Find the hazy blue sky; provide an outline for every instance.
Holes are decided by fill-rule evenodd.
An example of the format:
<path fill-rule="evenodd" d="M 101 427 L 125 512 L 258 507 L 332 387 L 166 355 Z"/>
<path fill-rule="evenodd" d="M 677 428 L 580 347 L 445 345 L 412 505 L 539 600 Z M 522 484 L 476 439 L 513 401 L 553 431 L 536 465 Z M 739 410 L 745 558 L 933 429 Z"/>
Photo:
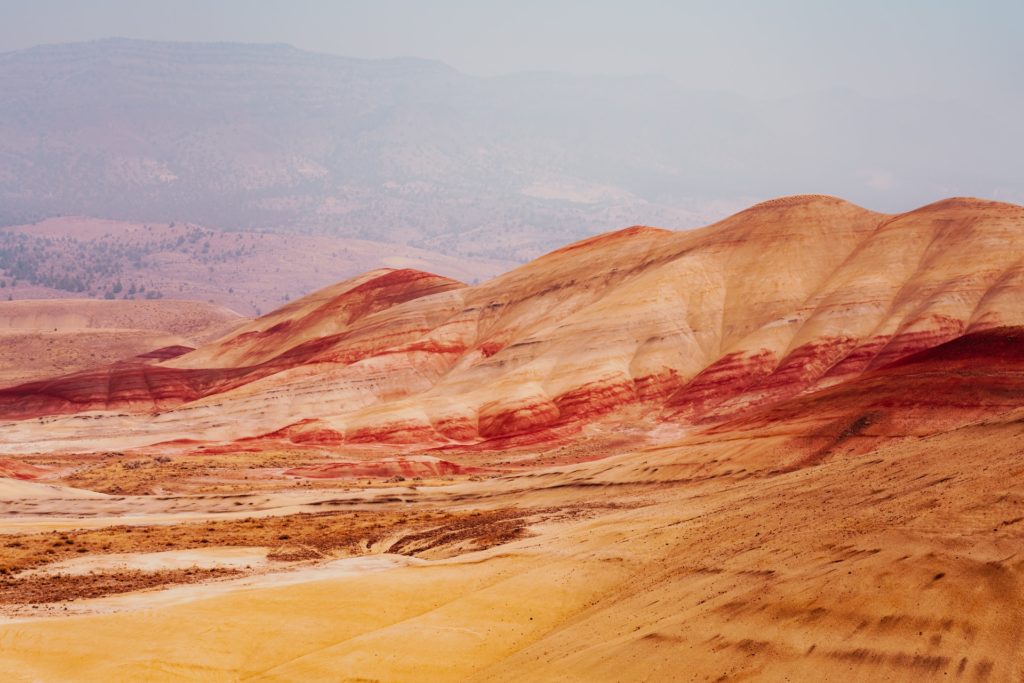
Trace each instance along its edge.
<path fill-rule="evenodd" d="M 359 57 L 417 56 L 440 59 L 466 72 L 483 75 L 529 70 L 619 74 L 651 72 L 669 76 L 684 86 L 728 90 L 757 95 L 784 94 L 826 88 L 850 88 L 865 94 L 889 97 L 903 94 L 943 98 L 955 96 L 1021 94 L 1024 81 L 1024 0 L 781 0 L 776 2 L 636 0 L 617 2 L 603 0 L 427 1 L 261 0 L 0 0 L 0 52 L 38 44 L 87 40 L 115 36 L 163 40 L 286 42 L 305 49 Z"/>

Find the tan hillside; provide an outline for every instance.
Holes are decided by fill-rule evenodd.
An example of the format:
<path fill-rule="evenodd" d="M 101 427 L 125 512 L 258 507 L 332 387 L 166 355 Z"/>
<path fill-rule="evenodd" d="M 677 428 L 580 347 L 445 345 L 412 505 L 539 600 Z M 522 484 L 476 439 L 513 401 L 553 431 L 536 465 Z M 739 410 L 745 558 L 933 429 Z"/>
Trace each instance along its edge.
<path fill-rule="evenodd" d="M 151 301 L 38 300 L 28 301 L 0 302 L 0 344 L 4 348 L 0 358 L 0 384 L 7 385 L 68 373 L 121 360 L 167 347 L 195 347 L 225 334 L 244 322 L 245 318 L 223 307 L 199 302 L 164 300 Z"/>

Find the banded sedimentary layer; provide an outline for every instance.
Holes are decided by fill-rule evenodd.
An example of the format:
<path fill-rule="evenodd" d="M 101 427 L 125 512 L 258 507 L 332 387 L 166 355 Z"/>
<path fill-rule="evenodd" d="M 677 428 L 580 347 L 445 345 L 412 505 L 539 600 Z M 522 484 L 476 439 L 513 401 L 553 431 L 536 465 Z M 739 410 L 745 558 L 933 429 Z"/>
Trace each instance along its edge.
<path fill-rule="evenodd" d="M 133 361 L 0 391 L 0 415 L 11 420 L 100 411 L 86 424 L 72 417 L 45 420 L 54 445 L 71 433 L 81 443 L 129 430 L 136 446 L 179 438 L 226 441 L 264 437 L 360 444 L 464 445 L 495 442 L 518 444 L 550 440 L 629 406 L 640 405 L 660 419 L 682 425 L 711 425 L 846 382 L 962 336 L 1024 323 L 1024 207 L 973 199 L 949 199 L 898 215 L 877 214 L 836 198 L 813 195 L 770 200 L 703 229 L 680 232 L 638 226 L 575 243 L 476 287 L 414 270 L 377 270 L 305 297 L 196 350 L 162 362 Z M 8 448 L 23 445 L 24 426 L 11 423 L 0 434 Z"/>

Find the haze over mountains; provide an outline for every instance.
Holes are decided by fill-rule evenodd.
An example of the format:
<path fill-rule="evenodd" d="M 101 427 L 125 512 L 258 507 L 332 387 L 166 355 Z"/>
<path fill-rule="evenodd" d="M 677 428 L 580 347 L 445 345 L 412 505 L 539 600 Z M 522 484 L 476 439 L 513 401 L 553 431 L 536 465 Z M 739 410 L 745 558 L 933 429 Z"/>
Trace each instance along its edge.
<path fill-rule="evenodd" d="M 241 230 L 226 232 L 188 223 L 135 223 L 70 216 L 0 229 L 0 299 L 94 298 L 105 299 L 181 299 L 221 304 L 244 314 L 261 314 L 309 292 L 378 267 L 415 267 L 473 282 L 489 278 L 515 265 L 511 262 L 451 256 L 410 246 L 317 234 L 287 234 L 278 232 Z"/>
<path fill-rule="evenodd" d="M 579 237 L 633 223 L 686 227 L 703 224 L 759 199 L 799 191 L 827 191 L 884 210 L 898 210 L 955 192 L 1020 202 L 1024 188 L 1011 167 L 1024 151 L 1023 123 L 1007 109 L 972 101 L 872 100 L 844 90 L 757 101 L 728 93 L 687 91 L 657 77 L 590 78 L 537 72 L 478 79 L 436 62 L 415 59 L 359 60 L 304 52 L 284 45 L 161 43 L 114 39 L 99 42 L 37 47 L 0 56 L 0 224 L 19 224 L 57 215 L 82 215 L 142 222 L 186 221 L 223 229 L 280 229 L 410 244 L 453 255 L 525 260 Z"/>

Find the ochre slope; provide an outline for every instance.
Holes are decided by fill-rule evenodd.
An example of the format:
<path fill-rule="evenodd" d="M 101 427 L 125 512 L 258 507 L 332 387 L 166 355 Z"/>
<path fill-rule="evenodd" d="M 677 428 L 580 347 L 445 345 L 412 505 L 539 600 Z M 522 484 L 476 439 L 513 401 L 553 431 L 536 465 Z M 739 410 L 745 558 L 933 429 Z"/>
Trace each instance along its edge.
<path fill-rule="evenodd" d="M 462 285 L 448 279 L 414 271 L 384 271 L 376 271 L 317 292 L 239 329 L 191 354 L 174 354 L 162 364 L 152 364 L 153 357 L 136 358 L 50 380 L 38 381 L 0 391 L 0 401 L 9 400 L 8 417 L 26 417 L 93 410 L 149 411 L 165 409 L 299 365 L 313 361 L 344 339 L 349 357 L 371 352 L 367 349 L 383 348 L 399 337 L 423 333 L 422 325 L 410 331 L 398 331 L 394 325 L 387 330 L 383 340 L 362 340 L 363 346 L 344 333 L 352 321 L 400 302 Z"/>
<path fill-rule="evenodd" d="M 837 386 L 812 391 L 721 422 L 691 427 L 685 436 L 644 449 L 642 458 L 627 456 L 607 459 L 587 474 L 590 481 L 622 485 L 631 482 L 685 483 L 739 481 L 755 476 L 773 476 L 905 444 L 911 444 L 962 429 L 986 429 L 986 425 L 1015 424 L 1024 419 L 1024 328 L 1012 327 L 972 333 L 918 353 Z"/>
<path fill-rule="evenodd" d="M 333 681 L 340 675 L 372 680 L 583 681 L 647 680 L 886 681 L 919 680 L 1018 681 L 1024 672 L 1024 566 L 1018 552 L 1024 537 L 1021 441 L 1024 431 L 1019 404 L 996 400 L 989 411 L 969 410 L 970 424 L 872 444 L 864 453 L 844 452 L 794 468 L 779 468 L 768 443 L 784 456 L 789 435 L 767 432 L 774 424 L 755 417 L 729 431 L 710 426 L 679 442 L 575 466 L 554 468 L 418 493 L 392 491 L 394 503 L 381 502 L 380 491 L 328 495 L 403 514 L 429 504 L 574 508 L 579 502 L 601 503 L 534 526 L 525 538 L 452 557 L 281 583 L 198 587 L 183 594 L 138 594 L 99 604 L 91 615 L 0 624 L 0 667 L 25 680 L 134 680 L 150 678 Z M 866 374 L 848 385 L 818 392 L 811 408 L 838 416 L 869 407 L 908 421 L 924 409 L 955 417 L 961 408 L 1024 392 L 1021 330 L 1002 329 L 975 333 Z M 785 409 L 776 418 L 786 424 L 813 416 Z"/>
<path fill-rule="evenodd" d="M 896 439 L 925 437 L 1024 408 L 1024 328 L 1014 327 L 973 332 L 867 372 L 848 382 L 767 406 L 739 418 L 716 424 L 706 433 L 727 435 L 731 438 L 755 432 L 762 436 L 775 434 L 791 436 L 786 446 L 786 459 L 800 458 L 789 467 L 802 467 L 836 455 L 867 452 L 879 444 Z"/>
<path fill-rule="evenodd" d="M 950 199 L 896 216 L 877 214 L 828 196 L 797 196 L 763 203 L 704 229 L 679 233 L 638 226 L 568 246 L 479 286 L 470 287 L 415 271 L 376 271 L 300 300 L 217 342 L 163 364 L 144 383 L 155 386 L 154 400 L 126 400 L 100 390 L 69 403 L 47 403 L 56 387 L 11 389 L 0 396 L 0 412 L 10 418 L 99 409 L 165 411 L 141 424 L 129 416 L 48 425 L 56 443 L 69 431 L 80 441 L 129 429 L 141 444 L 180 437 L 223 440 L 287 433 L 290 424 L 318 430 L 336 443 L 470 444 L 514 438 L 518 444 L 551 440 L 627 405 L 641 405 L 681 425 L 719 422 L 832 385 L 971 332 L 1024 323 L 1024 265 L 1024 207 L 972 199 Z"/>

